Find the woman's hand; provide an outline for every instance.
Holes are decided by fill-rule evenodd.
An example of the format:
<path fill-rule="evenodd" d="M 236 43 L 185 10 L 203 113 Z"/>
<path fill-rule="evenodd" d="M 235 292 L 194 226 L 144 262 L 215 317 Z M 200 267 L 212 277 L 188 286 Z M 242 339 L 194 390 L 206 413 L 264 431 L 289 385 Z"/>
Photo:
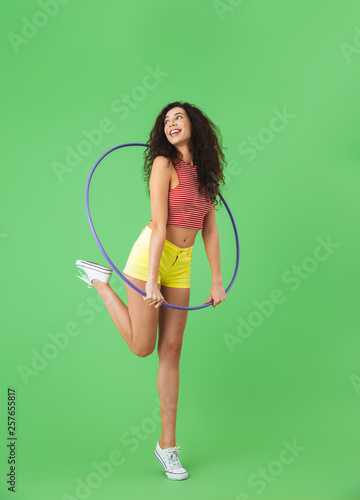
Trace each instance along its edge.
<path fill-rule="evenodd" d="M 220 282 L 213 283 L 210 289 L 210 295 L 209 299 L 205 302 L 205 304 L 211 302 L 212 299 L 213 301 L 212 307 L 216 307 L 219 303 L 224 301 L 226 298 L 226 294 L 223 285 L 222 281 Z"/>
<path fill-rule="evenodd" d="M 161 306 L 162 302 L 166 302 L 159 289 L 156 281 L 147 281 L 146 286 L 146 297 L 143 297 L 145 302 L 146 302 L 150 305 L 152 305 L 156 307 L 154 308 L 158 308 Z"/>

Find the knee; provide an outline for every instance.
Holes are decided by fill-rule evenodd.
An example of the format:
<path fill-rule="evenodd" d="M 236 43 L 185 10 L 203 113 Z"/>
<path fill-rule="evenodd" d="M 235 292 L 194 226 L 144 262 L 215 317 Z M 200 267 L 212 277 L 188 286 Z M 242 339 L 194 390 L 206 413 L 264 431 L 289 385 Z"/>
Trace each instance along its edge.
<path fill-rule="evenodd" d="M 179 360 L 181 355 L 181 351 L 182 345 L 177 343 L 173 343 L 175 344 L 170 344 L 162 347 L 159 351 L 159 356 L 163 359 L 169 360 L 175 362 Z"/>
<path fill-rule="evenodd" d="M 144 347 L 134 347 L 132 350 L 133 353 L 140 357 L 146 357 L 150 355 L 154 351 L 155 347 L 156 346 L 150 346 L 146 347 L 142 346 Z"/>

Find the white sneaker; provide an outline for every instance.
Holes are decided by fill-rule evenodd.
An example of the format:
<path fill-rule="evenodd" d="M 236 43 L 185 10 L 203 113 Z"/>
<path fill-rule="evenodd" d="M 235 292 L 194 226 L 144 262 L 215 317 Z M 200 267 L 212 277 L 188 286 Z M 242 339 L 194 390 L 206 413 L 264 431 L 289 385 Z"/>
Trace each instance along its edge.
<path fill-rule="evenodd" d="M 97 279 L 103 282 L 108 284 L 110 277 L 112 273 L 112 268 L 104 266 L 102 266 L 92 262 L 80 260 L 76 260 L 76 265 L 78 269 L 84 271 L 85 275 L 80 272 L 80 275 L 75 275 L 79 278 L 87 283 L 88 283 L 88 288 L 93 288 L 92 280 Z"/>
<path fill-rule="evenodd" d="M 188 478 L 188 473 L 185 468 L 183 468 L 180 462 L 178 457 L 179 449 L 179 445 L 178 445 L 164 449 L 161 448 L 158 441 L 155 448 L 154 453 L 157 458 L 164 468 L 167 478 L 175 480 L 180 480 Z"/>

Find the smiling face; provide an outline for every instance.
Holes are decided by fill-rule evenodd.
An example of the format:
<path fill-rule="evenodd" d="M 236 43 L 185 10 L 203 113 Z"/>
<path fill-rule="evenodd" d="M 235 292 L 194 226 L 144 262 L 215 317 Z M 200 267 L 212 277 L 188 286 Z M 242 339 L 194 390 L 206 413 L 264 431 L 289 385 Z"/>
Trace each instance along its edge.
<path fill-rule="evenodd" d="M 179 146 L 181 144 L 188 143 L 191 137 L 191 123 L 189 118 L 184 109 L 180 107 L 175 107 L 168 111 L 165 117 L 164 122 L 164 131 L 167 138 L 169 142 L 175 146 Z"/>

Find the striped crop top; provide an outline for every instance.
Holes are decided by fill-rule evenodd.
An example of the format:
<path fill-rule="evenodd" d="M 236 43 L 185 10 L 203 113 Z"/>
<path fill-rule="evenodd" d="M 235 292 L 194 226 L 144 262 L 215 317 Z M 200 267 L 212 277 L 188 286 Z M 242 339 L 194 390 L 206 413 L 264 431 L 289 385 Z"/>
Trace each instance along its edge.
<path fill-rule="evenodd" d="M 168 204 L 168 217 L 167 224 L 176 226 L 199 229 L 203 229 L 203 221 L 211 206 L 211 200 L 207 194 L 202 189 L 202 194 L 199 194 L 197 174 L 196 166 L 192 166 L 181 160 L 177 160 L 174 164 L 179 180 L 179 184 L 174 188 L 169 191 Z"/>

